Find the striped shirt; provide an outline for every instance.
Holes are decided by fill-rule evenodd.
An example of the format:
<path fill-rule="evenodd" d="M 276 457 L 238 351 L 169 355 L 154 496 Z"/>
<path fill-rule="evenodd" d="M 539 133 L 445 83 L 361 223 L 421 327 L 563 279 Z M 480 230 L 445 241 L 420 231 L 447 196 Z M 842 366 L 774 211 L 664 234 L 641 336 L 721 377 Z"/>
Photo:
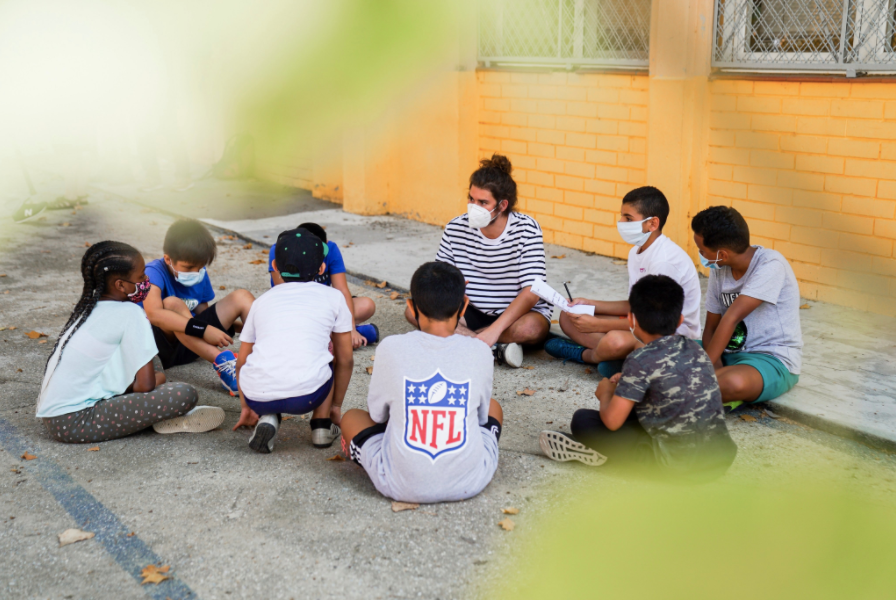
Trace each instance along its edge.
<path fill-rule="evenodd" d="M 546 264 L 542 232 L 536 220 L 527 215 L 511 212 L 504 230 L 497 239 L 486 238 L 479 229 L 470 228 L 466 214 L 457 217 L 448 223 L 443 233 L 436 260 L 454 265 L 461 271 L 467 281 L 466 293 L 472 305 L 484 313 L 491 315 L 500 315 L 521 292 L 523 288 L 531 286 L 536 279 L 546 279 Z M 553 308 L 542 299 L 532 308 L 550 320 Z"/>

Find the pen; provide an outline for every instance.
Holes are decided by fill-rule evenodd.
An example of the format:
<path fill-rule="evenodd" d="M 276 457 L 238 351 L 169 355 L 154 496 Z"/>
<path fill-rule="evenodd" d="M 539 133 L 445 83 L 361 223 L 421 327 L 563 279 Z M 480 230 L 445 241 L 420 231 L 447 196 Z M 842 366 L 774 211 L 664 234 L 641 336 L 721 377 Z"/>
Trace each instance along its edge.
<path fill-rule="evenodd" d="M 568 282 L 564 282 L 564 287 L 566 290 L 570 301 L 573 301 L 573 299 L 569 289 L 567 285 Z"/>

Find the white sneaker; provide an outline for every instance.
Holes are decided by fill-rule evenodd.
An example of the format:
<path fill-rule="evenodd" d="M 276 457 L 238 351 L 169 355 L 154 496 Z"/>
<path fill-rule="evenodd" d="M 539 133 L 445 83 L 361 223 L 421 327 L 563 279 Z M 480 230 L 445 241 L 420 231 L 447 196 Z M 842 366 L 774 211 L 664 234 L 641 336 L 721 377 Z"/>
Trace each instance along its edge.
<path fill-rule="evenodd" d="M 540 432 L 539 444 L 544 454 L 549 458 L 555 461 L 562 462 L 576 460 L 590 466 L 602 466 L 608 458 L 562 433 L 548 430 Z"/>
<path fill-rule="evenodd" d="M 280 421 L 280 416 L 276 414 L 265 415 L 260 417 L 253 433 L 248 442 L 249 447 L 257 452 L 264 453 L 271 453 L 274 445 L 274 440 L 278 432 Z"/>
<path fill-rule="evenodd" d="M 325 448 L 330 447 L 333 443 L 341 434 L 341 430 L 336 424 L 331 424 L 330 429 L 322 428 L 312 429 L 312 444 L 317 448 Z"/>
<path fill-rule="evenodd" d="M 516 343 L 510 343 L 506 344 L 496 344 L 492 349 L 494 357 L 499 364 L 506 364 L 513 368 L 520 368 L 523 363 L 523 351 L 521 346 Z"/>
<path fill-rule="evenodd" d="M 209 406 L 197 406 L 182 416 L 158 422 L 153 425 L 153 429 L 159 434 L 186 433 L 198 433 L 210 431 L 218 427 L 223 423 L 225 416 L 224 410 L 219 407 Z"/>

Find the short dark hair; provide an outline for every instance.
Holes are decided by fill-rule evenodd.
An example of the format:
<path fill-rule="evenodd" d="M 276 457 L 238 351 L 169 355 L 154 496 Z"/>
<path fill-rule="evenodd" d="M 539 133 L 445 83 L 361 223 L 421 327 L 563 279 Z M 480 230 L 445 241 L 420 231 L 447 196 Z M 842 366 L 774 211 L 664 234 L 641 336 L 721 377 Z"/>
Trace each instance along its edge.
<path fill-rule="evenodd" d="M 623 197 L 622 204 L 632 204 L 638 212 L 646 218 L 657 217 L 659 220 L 659 228 L 662 230 L 667 220 L 670 211 L 668 201 L 662 192 L 658 189 L 652 186 L 643 186 L 630 191 Z"/>
<path fill-rule="evenodd" d="M 313 234 L 326 244 L 328 240 L 326 232 L 324 228 L 316 223 L 308 222 L 308 223 L 299 224 L 298 228 L 302 228 L 307 230 Z"/>
<path fill-rule="evenodd" d="M 636 282 L 632 287 L 629 297 L 630 308 L 640 328 L 651 335 L 670 335 L 676 332 L 682 312 L 684 301 L 684 292 L 682 288 L 676 281 L 665 275 L 646 275 Z"/>
<path fill-rule="evenodd" d="M 216 242 L 205 226 L 196 219 L 179 219 L 168 228 L 163 245 L 164 254 L 168 255 L 173 262 L 184 261 L 199 264 L 207 265 L 212 263 L 216 256 Z"/>
<path fill-rule="evenodd" d="M 456 315 L 463 306 L 465 294 L 465 283 L 464 276 L 458 268 L 450 264 L 442 262 L 427 262 L 420 266 L 413 275 L 411 282 L 411 294 L 414 304 L 419 312 L 429 318 L 438 321 L 445 321 Z"/>
<path fill-rule="evenodd" d="M 734 208 L 723 206 L 714 206 L 701 211 L 693 218 L 691 226 L 694 233 L 703 237 L 703 245 L 714 250 L 729 249 L 739 254 L 744 252 L 750 247 L 750 235 L 747 223 L 741 214 Z"/>

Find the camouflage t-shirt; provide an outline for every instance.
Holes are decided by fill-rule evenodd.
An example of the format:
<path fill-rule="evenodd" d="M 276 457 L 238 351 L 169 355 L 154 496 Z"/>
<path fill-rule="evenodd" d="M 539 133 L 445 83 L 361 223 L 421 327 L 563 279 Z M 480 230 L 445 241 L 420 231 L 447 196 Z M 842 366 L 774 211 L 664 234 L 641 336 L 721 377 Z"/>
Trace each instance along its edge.
<path fill-rule="evenodd" d="M 720 391 L 713 367 L 706 352 L 695 342 L 679 335 L 669 335 L 658 339 L 631 353 L 625 361 L 615 395 L 636 402 L 634 410 L 639 422 L 652 438 L 655 457 L 661 465 L 686 471 L 731 465 L 737 448 L 730 437 L 725 421 Z"/>

